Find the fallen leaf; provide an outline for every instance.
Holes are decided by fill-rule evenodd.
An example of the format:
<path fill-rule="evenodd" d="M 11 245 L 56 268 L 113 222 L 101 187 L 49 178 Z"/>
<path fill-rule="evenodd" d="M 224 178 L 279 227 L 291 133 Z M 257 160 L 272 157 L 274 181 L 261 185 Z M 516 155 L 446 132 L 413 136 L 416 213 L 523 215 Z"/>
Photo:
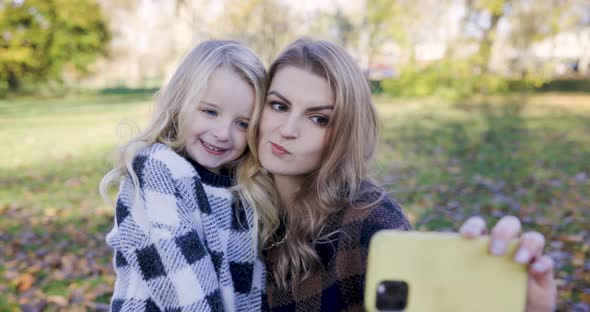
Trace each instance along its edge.
<path fill-rule="evenodd" d="M 16 283 L 17 283 L 17 288 L 19 292 L 23 292 L 29 290 L 35 281 L 34 275 L 27 273 L 26 274 L 22 274 L 18 276 Z"/>
<path fill-rule="evenodd" d="M 53 295 L 55 296 L 48 296 L 47 298 L 48 302 L 56 304 L 59 306 L 65 306 L 68 304 L 68 300 L 65 297 L 61 296 Z"/>
<path fill-rule="evenodd" d="M 576 235 L 560 235 L 559 238 L 562 241 L 568 243 L 579 243 L 584 241 L 584 235 L 580 234 Z"/>

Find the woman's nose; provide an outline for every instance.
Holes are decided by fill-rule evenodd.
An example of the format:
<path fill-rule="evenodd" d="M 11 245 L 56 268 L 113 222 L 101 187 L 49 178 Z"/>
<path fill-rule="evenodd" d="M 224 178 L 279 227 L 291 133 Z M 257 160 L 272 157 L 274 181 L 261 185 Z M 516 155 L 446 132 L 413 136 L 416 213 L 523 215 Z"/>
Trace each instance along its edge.
<path fill-rule="evenodd" d="M 281 136 L 287 139 L 294 139 L 298 137 L 299 133 L 299 123 L 295 116 L 291 116 L 286 120 L 282 126 L 281 125 L 280 132 Z"/>

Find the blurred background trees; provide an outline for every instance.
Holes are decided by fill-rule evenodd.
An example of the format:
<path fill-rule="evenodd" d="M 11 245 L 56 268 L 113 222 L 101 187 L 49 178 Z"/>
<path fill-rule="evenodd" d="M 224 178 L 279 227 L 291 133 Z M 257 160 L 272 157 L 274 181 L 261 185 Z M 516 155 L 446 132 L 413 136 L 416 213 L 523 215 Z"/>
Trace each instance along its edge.
<path fill-rule="evenodd" d="M 72 1 L 56 0 L 16 0 L 0 2 L 0 90 L 8 90 L 12 92 L 20 91 L 23 84 L 53 81 L 60 81 L 64 72 L 75 70 L 84 73 L 88 67 L 97 57 L 105 52 L 109 38 L 106 22 L 97 3 L 81 0 Z"/>
<path fill-rule="evenodd" d="M 309 36 L 337 41 L 353 54 L 376 86 L 394 95 L 454 94 L 463 95 L 474 92 L 494 92 L 539 87 L 551 80 L 571 75 L 587 76 L 589 71 L 590 55 L 590 2 L 583 0 L 396 0 L 331 1 L 237 0 L 214 1 L 196 0 L 99 0 L 5 0 L 0 3 L 0 62 L 1 92 L 18 91 L 23 85 L 56 82 L 64 82 L 66 86 L 85 88 L 124 87 L 139 88 L 160 86 L 182 55 L 198 41 L 214 37 L 225 37 L 239 39 L 249 44 L 267 64 L 287 43 L 300 36 Z"/>

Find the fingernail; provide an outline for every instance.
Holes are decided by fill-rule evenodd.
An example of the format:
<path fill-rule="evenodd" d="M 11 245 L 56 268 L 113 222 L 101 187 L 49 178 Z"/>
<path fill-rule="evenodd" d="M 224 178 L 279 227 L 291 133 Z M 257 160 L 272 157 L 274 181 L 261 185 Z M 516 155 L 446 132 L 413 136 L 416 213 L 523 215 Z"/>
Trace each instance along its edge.
<path fill-rule="evenodd" d="M 533 264 L 533 270 L 540 273 L 545 271 L 546 268 L 544 264 L 540 262 L 537 262 Z"/>
<path fill-rule="evenodd" d="M 514 260 L 515 259 L 518 262 L 523 264 L 529 261 L 529 259 L 530 253 L 525 249 L 520 249 L 515 256 Z"/>
<path fill-rule="evenodd" d="M 505 250 L 505 245 L 502 241 L 498 240 L 493 240 L 491 244 L 490 250 L 493 255 L 499 256 L 503 254 Z"/>
<path fill-rule="evenodd" d="M 472 227 L 466 227 L 463 229 L 463 233 L 466 235 L 471 236 L 475 236 L 476 234 L 476 230 Z"/>

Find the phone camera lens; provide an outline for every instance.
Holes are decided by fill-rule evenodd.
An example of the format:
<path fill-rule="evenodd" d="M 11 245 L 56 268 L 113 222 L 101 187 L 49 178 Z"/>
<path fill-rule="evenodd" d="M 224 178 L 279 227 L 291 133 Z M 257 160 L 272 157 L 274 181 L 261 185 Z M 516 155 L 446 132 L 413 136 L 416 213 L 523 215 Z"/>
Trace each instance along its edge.
<path fill-rule="evenodd" d="M 402 311 L 406 308 L 407 304 L 408 294 L 409 288 L 407 283 L 402 281 L 384 281 L 379 284 L 377 288 L 377 293 L 376 308 L 380 311 Z"/>

